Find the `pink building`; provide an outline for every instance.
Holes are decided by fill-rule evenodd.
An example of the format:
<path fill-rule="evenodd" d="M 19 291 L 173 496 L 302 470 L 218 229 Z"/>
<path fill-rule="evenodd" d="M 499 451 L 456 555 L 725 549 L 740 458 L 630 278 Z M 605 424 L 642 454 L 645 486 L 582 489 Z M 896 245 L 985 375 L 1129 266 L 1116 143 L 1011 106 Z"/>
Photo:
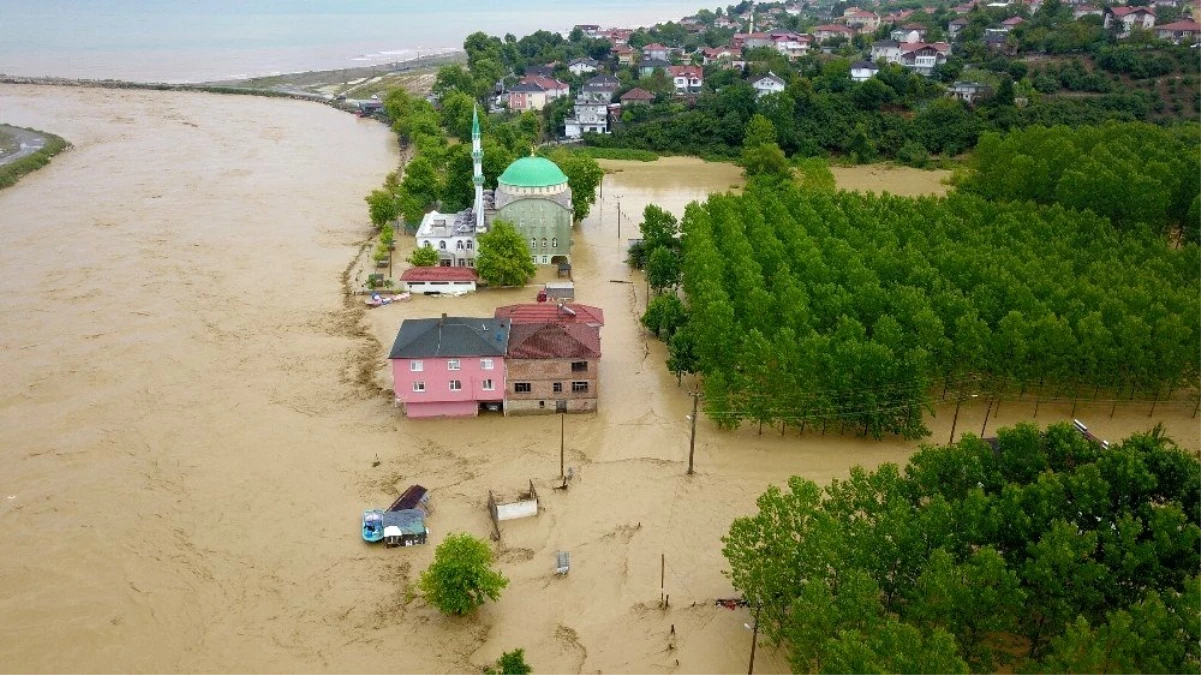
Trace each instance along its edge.
<path fill-rule="evenodd" d="M 506 387 L 506 359 L 511 325 L 510 319 L 450 317 L 444 314 L 439 319 L 407 319 L 401 325 L 389 356 L 392 364 L 395 398 L 409 418 L 476 416 L 481 408 L 502 410 Z"/>

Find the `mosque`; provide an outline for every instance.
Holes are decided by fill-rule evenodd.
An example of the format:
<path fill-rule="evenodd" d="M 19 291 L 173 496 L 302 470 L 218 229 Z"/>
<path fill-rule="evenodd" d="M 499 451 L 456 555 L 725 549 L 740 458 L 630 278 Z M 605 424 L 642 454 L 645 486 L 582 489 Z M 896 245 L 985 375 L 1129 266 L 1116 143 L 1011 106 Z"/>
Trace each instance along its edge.
<path fill-rule="evenodd" d="M 570 263 L 573 227 L 573 212 L 568 178 L 555 163 L 545 158 L 533 156 L 519 158 L 507 167 L 498 179 L 496 190 L 485 190 L 482 163 L 483 156 L 477 109 L 473 116 L 472 138 L 475 196 L 473 206 L 458 213 L 443 213 L 433 211 L 425 215 L 416 235 L 417 244 L 435 249 L 439 252 L 441 266 L 474 267 L 478 251 L 477 236 L 487 232 L 492 221 L 498 219 L 510 222 L 528 241 L 533 262 L 538 265 Z"/>

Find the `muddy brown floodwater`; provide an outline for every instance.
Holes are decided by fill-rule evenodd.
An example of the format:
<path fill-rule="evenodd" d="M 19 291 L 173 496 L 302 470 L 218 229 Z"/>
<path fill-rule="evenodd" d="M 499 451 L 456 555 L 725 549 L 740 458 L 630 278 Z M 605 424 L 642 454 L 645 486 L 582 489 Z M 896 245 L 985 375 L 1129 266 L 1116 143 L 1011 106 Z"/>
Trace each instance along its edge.
<path fill-rule="evenodd" d="M 475 672 L 505 650 L 523 646 L 537 672 L 741 672 L 749 654 L 748 614 L 713 607 L 712 598 L 730 595 L 719 542 L 733 517 L 750 512 L 765 486 L 795 473 L 824 483 L 853 466 L 905 461 L 915 442 L 717 431 L 703 419 L 698 428 L 697 475 L 685 478 L 690 381 L 679 384 L 662 369 L 663 349 L 637 328 L 646 287 L 621 261 L 643 205 L 654 201 L 679 214 L 687 202 L 738 183 L 736 168 L 674 160 L 666 164 L 610 163 L 602 202 L 579 228 L 574 256 L 579 300 L 606 310 L 600 413 L 566 417 L 566 461 L 577 477 L 568 491 L 557 491 L 560 420 L 550 417 L 408 422 L 389 404 L 385 349 L 404 317 L 479 313 L 533 297 L 533 289 L 413 301 L 366 312 L 343 297 L 341 277 L 368 231 L 362 198 L 397 162 L 393 139 L 383 127 L 307 103 L 196 94 L 0 87 L 4 121 L 58 133 L 76 145 L 0 198 L 0 520 L 0 668 L 14 672 L 203 671 Z M 488 537 L 487 490 L 512 492 L 533 479 L 545 506 L 538 518 L 503 523 L 497 563 L 511 581 L 500 600 L 468 618 L 445 618 L 412 596 L 409 585 L 431 560 L 434 546 L 389 550 L 363 544 L 357 531 L 362 508 L 385 505 L 411 481 L 431 488 L 433 544 L 455 531 Z M 1120 408 L 1114 420 L 1077 412 L 1110 439 L 1152 425 L 1144 410 Z M 1192 410 L 1161 408 L 1157 414 L 1186 448 L 1199 446 Z M 765 647 L 756 658 L 756 672 L 788 672 L 783 655 Z M 961 412 L 959 429 L 979 428 L 984 410 L 980 405 Z M 1006 404 L 1001 424 L 1029 417 L 1030 405 Z M 553 576 L 554 553 L 571 552 L 571 573 Z M 948 409 L 929 422 L 939 442 L 950 428 Z M 1043 403 L 1039 422 L 1063 419 L 1068 412 Z M 661 558 L 670 609 L 659 609 Z"/>

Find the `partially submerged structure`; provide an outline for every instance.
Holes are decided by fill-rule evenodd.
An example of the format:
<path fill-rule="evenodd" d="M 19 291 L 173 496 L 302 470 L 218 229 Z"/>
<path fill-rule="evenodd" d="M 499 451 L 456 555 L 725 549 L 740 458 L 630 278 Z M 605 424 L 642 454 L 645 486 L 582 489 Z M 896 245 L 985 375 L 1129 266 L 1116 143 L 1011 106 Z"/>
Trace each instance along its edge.
<path fill-rule="evenodd" d="M 494 529 L 493 539 L 500 540 L 500 533 L 499 522 L 536 516 L 539 510 L 538 494 L 531 479 L 528 484 L 528 490 L 520 493 L 515 498 L 506 501 L 504 497 L 498 498 L 490 489 L 488 495 L 488 506 Z"/>

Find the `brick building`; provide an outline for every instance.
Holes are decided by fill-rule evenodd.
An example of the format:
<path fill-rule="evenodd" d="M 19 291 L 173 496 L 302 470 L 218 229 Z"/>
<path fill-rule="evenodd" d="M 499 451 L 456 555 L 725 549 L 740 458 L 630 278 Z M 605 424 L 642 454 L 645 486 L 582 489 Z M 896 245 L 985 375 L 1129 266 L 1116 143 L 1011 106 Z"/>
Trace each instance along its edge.
<path fill-rule="evenodd" d="M 495 318 L 512 321 L 506 361 L 507 381 L 505 396 L 505 415 L 561 412 L 592 412 L 596 410 L 599 396 L 600 329 L 603 324 L 603 310 L 585 305 L 518 305 L 498 308 Z"/>

